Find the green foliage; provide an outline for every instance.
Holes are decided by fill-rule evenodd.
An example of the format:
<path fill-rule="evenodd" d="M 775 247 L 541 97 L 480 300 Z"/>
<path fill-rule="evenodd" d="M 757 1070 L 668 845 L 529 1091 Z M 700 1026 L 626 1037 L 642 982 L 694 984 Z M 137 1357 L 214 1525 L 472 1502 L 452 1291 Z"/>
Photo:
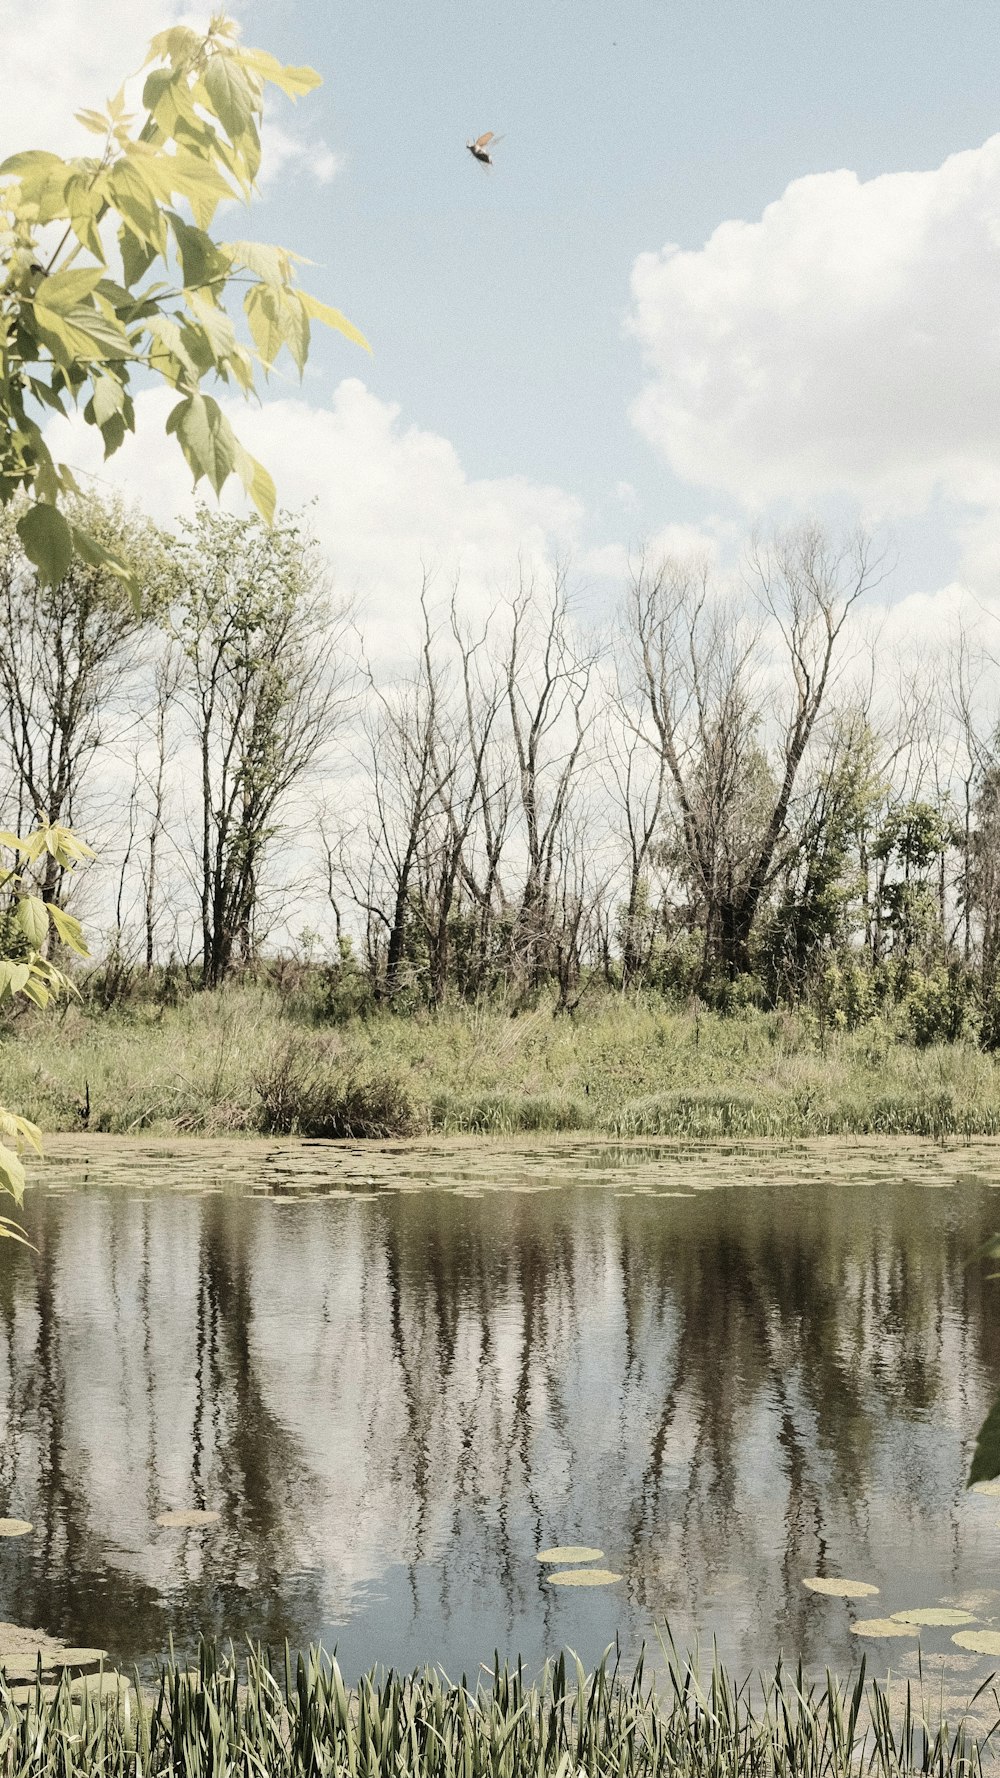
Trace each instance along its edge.
<path fill-rule="evenodd" d="M 823 1022 L 831 1028 L 854 1030 L 870 1021 L 876 1014 L 876 984 L 871 970 L 858 957 L 842 956 L 831 959 L 819 973 L 815 981 L 812 996 L 812 1004 Z"/>
<path fill-rule="evenodd" d="M 917 1771 L 943 1778 L 977 1778 L 992 1758 L 992 1730 L 980 1743 L 964 1718 L 952 1724 L 910 1690 L 894 1705 L 885 1684 L 866 1682 L 864 1669 L 848 1682 L 809 1683 L 802 1669 L 737 1682 L 716 1659 L 708 1672 L 679 1655 L 667 1632 L 665 1672 L 655 1683 L 646 1678 L 644 1654 L 628 1672 L 604 1658 L 590 1676 L 571 1652 L 547 1663 L 537 1681 L 527 1679 L 522 1662 L 497 1665 L 484 1682 L 455 1684 L 435 1668 L 404 1675 L 394 1670 L 371 1672 L 348 1688 L 336 1660 L 318 1647 L 277 1661 L 251 1646 L 243 1665 L 203 1641 L 191 1667 L 165 1662 L 149 1689 L 101 1694 L 100 1684 L 63 1680 L 50 1698 L 38 1683 L 23 1698 L 0 1686 L 0 1749 L 7 1778 L 131 1778 L 138 1770 L 152 1778 L 214 1778 L 266 1773 L 272 1778 L 345 1773 L 374 1778 L 577 1778 L 579 1774 L 615 1774 L 615 1778 L 726 1778 L 736 1773 L 768 1778 L 892 1778 Z"/>
<path fill-rule="evenodd" d="M 210 379 L 251 395 L 285 349 L 302 374 L 315 320 L 365 347 L 364 339 L 342 314 L 297 287 L 296 256 L 284 248 L 250 241 L 223 241 L 211 232 L 220 204 L 250 197 L 260 164 L 260 122 L 268 83 L 295 98 L 320 82 L 312 69 L 284 67 L 266 52 L 240 46 L 233 22 L 220 15 L 203 35 L 181 25 L 159 34 L 150 45 L 141 119 L 126 113 L 123 88 L 102 111 L 81 111 L 78 120 L 100 140 L 95 154 L 68 159 L 39 150 L 15 154 L 0 165 L 0 505 L 29 498 L 17 524 L 25 552 L 45 581 L 64 576 L 74 552 L 121 575 L 137 600 L 139 588 L 127 564 L 64 511 L 65 496 L 79 492 L 69 465 L 54 460 L 43 435 L 46 416 L 77 410 L 101 435 L 107 458 L 136 426 L 132 387 L 137 372 L 159 376 L 179 397 L 166 420 L 198 482 L 205 477 L 217 494 L 234 473 L 266 520 L 273 518 L 276 492 L 269 474 L 243 447 L 205 382 Z M 241 341 L 229 309 L 240 295 L 248 339 Z"/>
<path fill-rule="evenodd" d="M 13 854 L 13 863 L 0 869 L 0 887 L 6 899 L 0 915 L 0 1009 L 23 999 L 40 1008 L 75 991 L 69 977 L 46 955 L 51 937 L 85 959 L 89 955 L 78 920 L 54 903 L 42 900 L 34 891 L 32 868 L 47 858 L 67 872 L 93 853 L 66 828 L 45 823 L 25 838 L 0 830 L 0 850 Z M 0 1107 L 0 1190 L 22 1203 L 26 1174 L 21 1156 L 27 1147 L 41 1153 L 41 1135 L 35 1123 Z M 24 1239 L 20 1230 L 6 1218 L 0 1218 L 0 1237 Z"/>
<path fill-rule="evenodd" d="M 28 1117 L 50 1129 L 78 1129 L 80 1099 L 89 1084 L 92 1131 L 232 1134 L 261 1129 L 263 1083 L 277 1091 L 276 1067 L 291 1044 L 292 1064 L 273 1116 L 290 1129 L 316 1078 L 321 1089 L 310 1112 L 347 1106 L 349 1082 L 364 1089 L 350 1114 L 371 1111 L 370 1082 L 392 1083 L 380 1106 L 400 1109 L 402 1131 L 529 1128 L 687 1134 L 752 1133 L 788 1138 L 856 1134 L 970 1138 L 1000 1134 L 1000 1062 L 969 1039 L 919 1049 L 899 1039 L 896 1017 L 824 1030 L 805 1012 L 747 1010 L 739 1019 L 679 1010 L 657 996 L 589 993 L 572 1019 L 554 1018 L 554 993 L 513 1016 L 509 1000 L 407 1012 L 374 1009 L 327 1032 L 316 1028 L 324 971 L 318 964 L 314 987 L 301 977 L 236 983 L 214 992 L 193 992 L 174 969 L 135 974 L 131 995 L 105 1011 L 101 969 L 55 1025 L 41 1018 L 26 1018 L 3 1050 L 5 1093 Z"/>
<path fill-rule="evenodd" d="M 239 959 L 246 965 L 254 959 L 255 923 L 261 879 L 270 852 L 289 817 L 289 795 L 329 741 L 340 702 L 335 623 L 322 595 L 322 572 L 314 546 L 288 518 L 267 526 L 256 516 L 212 515 L 202 509 L 195 521 L 183 525 L 172 551 L 174 596 L 169 628 L 185 659 L 185 690 L 201 767 L 201 819 L 202 983 L 217 986 Z"/>
<path fill-rule="evenodd" d="M 941 811 L 933 805 L 922 801 L 911 801 L 891 813 L 882 824 L 871 850 L 874 858 L 885 860 L 895 857 L 908 876 L 912 874 L 925 875 L 931 868 L 949 841 L 949 827 Z"/>
<path fill-rule="evenodd" d="M 369 976 L 362 970 L 354 953 L 352 941 L 345 935 L 339 940 L 337 960 L 323 967 L 320 977 L 321 987 L 317 1010 L 319 1018 L 332 1024 L 344 1024 L 355 1018 L 366 1018 L 374 1011 L 375 1001 Z"/>
<path fill-rule="evenodd" d="M 927 973 L 914 972 L 902 1008 L 907 1034 L 912 1042 L 922 1047 L 938 1042 L 953 1042 L 964 1036 L 971 1025 L 974 1014 L 976 985 L 972 973 L 954 964 L 948 968 L 942 967 Z"/>
<path fill-rule="evenodd" d="M 294 1038 L 286 1042 L 255 1077 L 254 1084 L 260 1103 L 260 1128 L 266 1134 L 295 1134 L 317 1138 L 375 1139 L 413 1134 L 418 1126 L 408 1089 L 399 1079 L 384 1071 L 357 1070 L 327 1047 L 320 1049 Z"/>

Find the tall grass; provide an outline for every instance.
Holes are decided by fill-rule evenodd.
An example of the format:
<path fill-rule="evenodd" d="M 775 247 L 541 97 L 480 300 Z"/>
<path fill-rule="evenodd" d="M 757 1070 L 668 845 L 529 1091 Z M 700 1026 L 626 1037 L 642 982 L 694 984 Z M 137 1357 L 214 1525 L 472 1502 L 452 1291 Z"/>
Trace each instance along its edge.
<path fill-rule="evenodd" d="M 885 1024 L 824 1033 L 809 1016 L 751 1011 L 732 1018 L 680 1010 L 648 997 L 597 997 L 569 1018 L 544 1003 L 512 1016 L 500 1005 L 460 1006 L 323 1025 L 308 1004 L 265 984 L 194 995 L 174 1006 L 127 1005 L 122 1009 L 69 1008 L 57 1022 L 30 1015 L 0 1033 L 0 1095 L 50 1130 L 86 1127 L 111 1132 L 266 1133 L 356 1137 L 475 1132 L 507 1136 L 529 1131 L 591 1130 L 626 1136 L 763 1137 L 893 1134 L 966 1137 L 1000 1134 L 1000 1059 L 965 1042 L 913 1048 Z"/>
<path fill-rule="evenodd" d="M 411 1676 L 373 1673 L 348 1691 L 337 1663 L 316 1650 L 274 1668 L 260 1651 L 251 1651 L 245 1672 L 204 1643 L 193 1672 L 167 1663 L 154 1686 L 103 1699 L 98 1688 L 73 1689 L 67 1678 L 51 1697 L 40 1686 L 21 1700 L 0 1684 L 0 1773 L 12 1778 L 301 1778 L 563 1778 L 848 1778 L 848 1774 L 935 1774 L 942 1778 L 980 1774 L 992 1759 L 991 1728 L 980 1734 L 926 1707 L 910 1686 L 894 1705 L 884 1685 L 865 1682 L 864 1666 L 852 1686 L 828 1678 L 818 1686 L 780 1668 L 766 1681 L 738 1686 L 716 1662 L 705 1681 L 671 1649 L 665 1683 L 658 1689 L 639 1668 L 625 1677 L 606 1658 L 589 1677 L 575 1658 L 562 1656 L 532 1684 L 518 1666 L 455 1684 L 431 1669 Z"/>

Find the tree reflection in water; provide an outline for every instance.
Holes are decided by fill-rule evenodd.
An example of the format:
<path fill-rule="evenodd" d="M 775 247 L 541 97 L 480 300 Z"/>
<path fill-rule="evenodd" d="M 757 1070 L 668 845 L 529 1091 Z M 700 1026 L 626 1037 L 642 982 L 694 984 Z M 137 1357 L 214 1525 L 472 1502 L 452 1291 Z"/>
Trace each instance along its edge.
<path fill-rule="evenodd" d="M 0 1509 L 32 1518 L 36 1535 L 1 1547 L 0 1615 L 142 1659 L 204 1631 L 234 1638 L 337 1642 L 348 1673 L 374 1662 L 440 1660 L 457 1674 L 500 1650 L 535 1662 L 567 1641 L 591 1659 L 618 1633 L 628 1654 L 667 1617 L 680 1640 L 700 1632 L 740 1667 L 770 1660 L 780 1646 L 813 1662 L 850 1662 L 849 1608 L 803 1592 L 804 1574 L 854 1572 L 880 1584 L 886 1611 L 984 1587 L 995 1562 L 996 1513 L 962 1491 L 969 1444 L 1000 1375 L 1000 1339 L 977 1250 L 996 1229 L 991 1188 L 971 1180 L 946 1193 L 862 1179 L 698 1192 L 682 1198 L 575 1188 L 462 1196 L 448 1189 L 284 1200 L 244 1192 L 128 1193 L 91 1170 L 86 1190 L 35 1194 L 28 1207 L 39 1254 L 5 1252 L 0 1284 Z M 623 1581 L 608 1591 L 560 1593 L 546 1584 L 534 1550 L 559 1542 L 597 1544 Z M 155 1527 L 164 1506 L 218 1507 L 219 1529 L 178 1535 Z"/>

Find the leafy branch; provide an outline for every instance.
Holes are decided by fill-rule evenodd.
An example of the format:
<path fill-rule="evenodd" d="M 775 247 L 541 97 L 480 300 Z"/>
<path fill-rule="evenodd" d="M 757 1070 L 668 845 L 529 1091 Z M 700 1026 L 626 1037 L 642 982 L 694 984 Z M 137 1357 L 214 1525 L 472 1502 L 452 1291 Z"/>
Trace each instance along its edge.
<path fill-rule="evenodd" d="M 332 328 L 368 350 L 365 339 L 342 314 L 298 286 L 298 255 L 283 247 L 251 241 L 222 241 L 211 233 L 220 203 L 250 199 L 260 164 L 260 124 L 268 84 L 296 99 L 320 84 L 312 68 L 284 66 L 265 51 L 240 46 L 234 22 L 218 15 L 204 34 L 180 25 L 156 35 L 149 48 L 141 121 L 126 112 L 123 87 L 103 111 L 82 110 L 77 119 L 103 141 L 99 155 L 67 159 L 41 150 L 16 154 L 0 164 L 0 504 L 28 500 L 17 524 L 25 552 L 44 580 L 53 584 L 65 574 L 74 553 L 119 575 L 138 604 L 139 586 L 125 564 L 60 509 L 62 498 L 79 492 L 69 465 L 54 460 L 43 433 L 47 416 L 78 410 L 101 435 L 107 459 L 136 428 L 131 378 L 139 370 L 161 377 L 179 396 L 166 421 L 198 483 L 204 477 L 218 495 L 234 473 L 268 523 L 273 519 L 276 495 L 271 475 L 242 445 L 206 382 L 235 386 L 250 398 L 285 349 L 302 375 L 314 321 Z M 241 338 L 227 302 L 239 293 L 246 335 Z"/>
<path fill-rule="evenodd" d="M 0 914 L 0 1009 L 21 999 L 43 1009 L 56 999 L 77 993 L 69 976 L 48 955 L 53 939 L 85 959 L 89 953 L 79 921 L 52 901 L 45 901 L 35 893 L 31 869 L 46 856 L 66 872 L 94 854 L 66 827 L 45 822 L 24 839 L 9 831 L 0 831 L 0 849 L 14 854 L 13 864 L 0 868 L 0 888 L 6 893 L 6 904 Z M 0 1107 L 0 1189 L 22 1204 L 25 1184 L 23 1153 L 29 1149 L 42 1153 L 41 1131 L 30 1120 Z M 0 1237 L 26 1241 L 23 1231 L 9 1219 L 0 1216 Z"/>

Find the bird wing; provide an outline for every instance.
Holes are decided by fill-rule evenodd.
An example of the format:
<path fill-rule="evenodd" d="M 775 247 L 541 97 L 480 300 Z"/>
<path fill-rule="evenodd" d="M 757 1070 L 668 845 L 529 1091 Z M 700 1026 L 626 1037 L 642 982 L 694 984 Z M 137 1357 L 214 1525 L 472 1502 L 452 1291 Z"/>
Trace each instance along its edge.
<path fill-rule="evenodd" d="M 475 140 L 474 147 L 483 147 L 494 138 L 494 131 L 487 131 Z"/>

